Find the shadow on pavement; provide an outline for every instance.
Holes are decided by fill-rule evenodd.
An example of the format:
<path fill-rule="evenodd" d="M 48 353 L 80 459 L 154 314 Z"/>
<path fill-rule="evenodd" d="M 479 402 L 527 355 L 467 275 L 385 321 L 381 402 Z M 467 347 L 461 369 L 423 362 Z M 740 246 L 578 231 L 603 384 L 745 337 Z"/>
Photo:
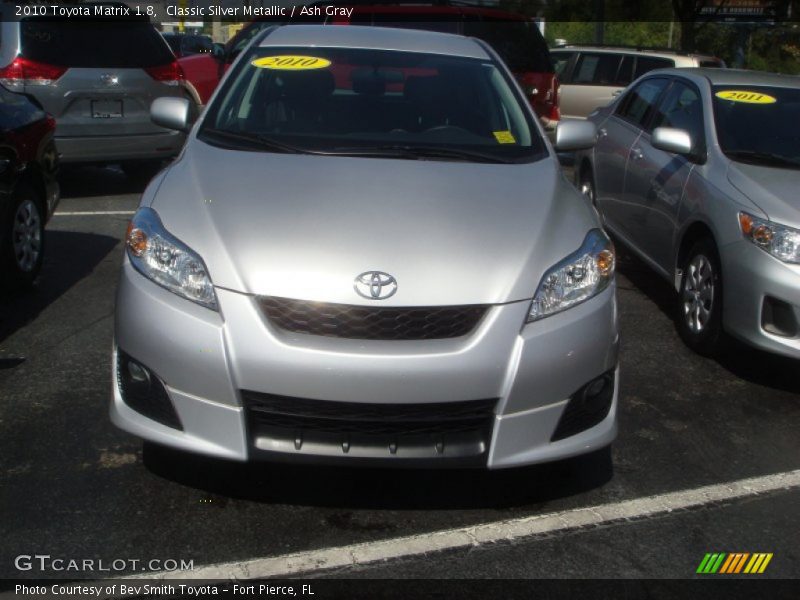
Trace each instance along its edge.
<path fill-rule="evenodd" d="M 800 394 L 800 378 L 796 375 L 800 365 L 800 361 L 762 351 L 730 337 L 726 336 L 719 354 L 714 357 L 718 364 L 737 377 L 764 387 Z M 646 266 L 641 260 L 623 249 L 618 252 L 619 256 L 619 274 L 623 276 L 637 289 L 645 295 L 672 321 L 675 317 L 675 293 L 670 284 Z M 621 314 L 621 319 L 625 319 L 625 315 Z M 617 243 L 618 250 L 621 245 Z"/>
<path fill-rule="evenodd" d="M 89 274 L 120 241 L 115 238 L 99 234 L 46 230 L 44 266 L 36 285 L 32 290 L 17 292 L 0 291 L 0 342 L 31 321 L 42 311 Z M 1 357 L 0 368 L 13 368 L 21 357 Z"/>
<path fill-rule="evenodd" d="M 131 194 L 139 194 L 143 192 L 149 180 L 135 179 L 129 178 L 118 166 L 111 166 L 107 167 L 70 165 L 61 167 L 59 173 L 59 181 L 62 199 Z"/>
<path fill-rule="evenodd" d="M 750 382 L 769 388 L 794 393 L 800 393 L 800 378 L 797 373 L 800 368 L 800 360 L 790 358 L 765 352 L 751 347 L 737 340 L 728 338 L 722 351 L 716 358 L 719 364 L 734 375 Z"/>
<path fill-rule="evenodd" d="M 371 469 L 323 466 L 296 466 L 258 462 L 246 464 L 194 455 L 145 442 L 143 456 L 145 467 L 156 475 L 180 484 L 221 496 L 266 503 L 359 509 L 388 509 L 399 510 L 509 508 L 532 505 L 585 492 L 607 483 L 613 477 L 613 465 L 609 448 L 588 455 L 554 463 L 500 471 L 464 470 Z"/>

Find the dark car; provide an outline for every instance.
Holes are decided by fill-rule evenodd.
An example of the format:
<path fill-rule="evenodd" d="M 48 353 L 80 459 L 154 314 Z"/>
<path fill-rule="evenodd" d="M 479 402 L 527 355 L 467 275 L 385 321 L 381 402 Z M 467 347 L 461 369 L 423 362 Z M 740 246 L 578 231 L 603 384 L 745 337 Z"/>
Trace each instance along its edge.
<path fill-rule="evenodd" d="M 177 58 L 199 54 L 209 54 L 213 52 L 214 46 L 212 40 L 209 36 L 198 34 L 189 34 L 173 32 L 161 33 Z"/>
<path fill-rule="evenodd" d="M 34 282 L 41 268 L 44 248 L 44 226 L 52 215 L 60 197 L 59 188 L 56 178 L 58 159 L 54 139 L 56 121 L 33 100 L 25 95 L 11 92 L 0 84 L 0 289 L 15 289 L 27 287 Z"/>

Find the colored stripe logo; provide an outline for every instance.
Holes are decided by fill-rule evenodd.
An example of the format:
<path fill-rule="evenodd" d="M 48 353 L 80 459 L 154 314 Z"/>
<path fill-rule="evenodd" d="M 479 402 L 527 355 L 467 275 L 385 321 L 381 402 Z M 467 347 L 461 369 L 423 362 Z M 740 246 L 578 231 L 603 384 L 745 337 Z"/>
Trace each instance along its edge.
<path fill-rule="evenodd" d="M 699 574 L 759 574 L 764 573 L 773 556 L 773 553 L 706 553 L 696 571 Z"/>

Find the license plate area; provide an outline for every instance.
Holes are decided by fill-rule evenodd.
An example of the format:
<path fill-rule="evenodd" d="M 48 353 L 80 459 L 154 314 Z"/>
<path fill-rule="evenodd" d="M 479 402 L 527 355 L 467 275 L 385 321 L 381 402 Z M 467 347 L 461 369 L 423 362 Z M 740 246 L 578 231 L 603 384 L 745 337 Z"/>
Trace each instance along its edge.
<path fill-rule="evenodd" d="M 119 118 L 123 117 L 123 105 L 122 100 L 91 100 L 91 117 L 99 119 Z"/>

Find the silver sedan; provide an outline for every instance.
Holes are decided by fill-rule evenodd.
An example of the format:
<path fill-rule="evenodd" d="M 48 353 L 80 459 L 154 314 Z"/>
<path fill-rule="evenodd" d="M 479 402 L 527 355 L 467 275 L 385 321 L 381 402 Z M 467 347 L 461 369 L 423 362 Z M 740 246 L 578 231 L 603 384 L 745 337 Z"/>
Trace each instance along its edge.
<path fill-rule="evenodd" d="M 608 230 L 674 286 L 677 293 L 677 326 L 687 345 L 707 355 L 719 349 L 724 331 L 764 350 L 800 359 L 800 116 L 800 78 L 748 71 L 708 69 L 671 69 L 652 72 L 636 81 L 622 97 L 588 117 L 599 129 L 598 145 L 577 158 L 576 176 L 583 191 L 597 206 Z"/>
<path fill-rule="evenodd" d="M 150 183 L 129 228 L 116 310 L 111 417 L 119 427 L 155 442 L 217 457 L 381 465 L 509 467 L 563 458 L 607 447 L 616 436 L 617 334 L 613 248 L 587 200 L 563 177 L 554 152 L 511 73 L 487 44 L 470 38 L 429 32 L 363 27 L 297 26 L 272 28 L 257 36 L 228 72 L 177 161 Z M 187 105 L 183 99 L 165 98 L 154 102 L 152 118 L 162 126 L 187 129 Z M 596 137 L 593 124 L 566 123 L 557 133 L 559 150 L 591 147 Z"/>

